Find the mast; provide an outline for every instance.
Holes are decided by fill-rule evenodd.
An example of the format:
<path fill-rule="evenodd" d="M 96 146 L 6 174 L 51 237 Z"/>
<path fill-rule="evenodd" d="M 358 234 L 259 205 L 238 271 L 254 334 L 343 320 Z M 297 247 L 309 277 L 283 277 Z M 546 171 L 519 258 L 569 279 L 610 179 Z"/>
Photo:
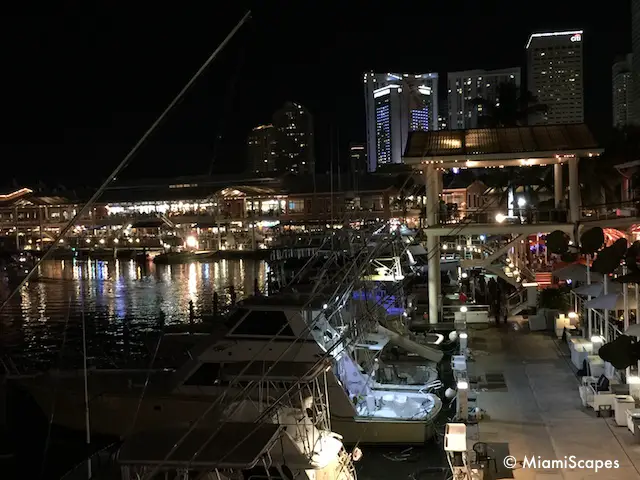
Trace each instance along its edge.
<path fill-rule="evenodd" d="M 187 92 L 239 30 L 252 14 L 249 10 L 201 66 L 148 129 L 93 195 L 61 231 L 57 237 L 16 288 L 9 294 L 0 307 L 1 312 L 10 301 L 32 277 L 43 262 L 49 258 L 59 243 L 81 218 L 87 214 L 109 185 L 126 167 L 134 156 L 177 104 L 181 101 Z"/>
<path fill-rule="evenodd" d="M 88 479 L 92 479 L 92 464 L 90 452 L 91 439 L 90 424 L 90 410 L 89 403 L 88 382 L 87 359 L 86 331 L 86 327 L 84 305 L 84 300 L 82 300 L 82 309 L 81 313 L 82 331 L 83 364 L 84 388 L 85 414 L 85 424 L 86 434 L 85 441 L 86 441 L 88 457 L 87 468 Z"/>

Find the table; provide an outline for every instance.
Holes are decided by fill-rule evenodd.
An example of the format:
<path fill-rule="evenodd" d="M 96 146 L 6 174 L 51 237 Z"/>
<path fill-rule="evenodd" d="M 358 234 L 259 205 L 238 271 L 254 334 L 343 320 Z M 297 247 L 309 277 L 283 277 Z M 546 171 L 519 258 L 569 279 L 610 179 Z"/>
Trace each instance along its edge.
<path fill-rule="evenodd" d="M 631 409 L 635 409 L 635 400 L 632 396 L 628 395 L 616 395 L 614 399 L 615 422 L 619 426 L 628 426 L 627 411 Z"/>

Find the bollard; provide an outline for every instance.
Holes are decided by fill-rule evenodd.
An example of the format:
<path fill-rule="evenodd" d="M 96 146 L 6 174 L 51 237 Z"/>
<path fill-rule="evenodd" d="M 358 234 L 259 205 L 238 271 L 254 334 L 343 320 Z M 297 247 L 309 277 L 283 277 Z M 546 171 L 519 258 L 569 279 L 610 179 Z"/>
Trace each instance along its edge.
<path fill-rule="evenodd" d="M 195 317 L 194 305 L 192 300 L 190 300 L 189 303 L 189 316 L 190 332 L 188 333 L 193 333 L 193 329 Z"/>

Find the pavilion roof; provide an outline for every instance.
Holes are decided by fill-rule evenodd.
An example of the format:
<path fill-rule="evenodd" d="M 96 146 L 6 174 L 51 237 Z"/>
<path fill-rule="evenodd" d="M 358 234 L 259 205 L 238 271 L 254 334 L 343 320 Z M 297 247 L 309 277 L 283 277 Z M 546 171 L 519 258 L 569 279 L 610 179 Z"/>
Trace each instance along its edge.
<path fill-rule="evenodd" d="M 547 154 L 553 153 L 560 154 L 592 151 L 596 154 L 600 152 L 598 145 L 588 128 L 585 124 L 570 124 L 566 125 L 545 125 L 444 131 L 410 132 L 405 153 L 405 158 L 438 158 L 454 156 L 509 155 L 520 158 L 524 154 L 542 153 Z"/>

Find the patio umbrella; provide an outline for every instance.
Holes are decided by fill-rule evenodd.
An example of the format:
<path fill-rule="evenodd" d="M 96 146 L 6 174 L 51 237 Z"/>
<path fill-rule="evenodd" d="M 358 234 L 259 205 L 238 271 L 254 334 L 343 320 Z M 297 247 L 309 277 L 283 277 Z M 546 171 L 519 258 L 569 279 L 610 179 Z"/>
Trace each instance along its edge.
<path fill-rule="evenodd" d="M 631 336 L 640 337 L 640 324 L 632 324 L 634 325 L 630 325 L 628 329 L 623 333 L 626 335 Z"/>
<path fill-rule="evenodd" d="M 590 285 L 583 285 L 579 287 L 573 289 L 574 292 L 579 295 L 586 296 L 598 297 L 603 292 L 604 286 L 602 283 L 594 283 Z"/>
<path fill-rule="evenodd" d="M 559 269 L 552 272 L 553 276 L 561 280 L 569 280 L 583 282 L 587 282 L 587 267 L 582 264 L 575 263 Z M 602 274 L 591 271 L 591 280 L 598 282 L 603 280 Z"/>
<path fill-rule="evenodd" d="M 620 292 L 607 293 L 609 294 L 599 296 L 590 300 L 585 303 L 586 308 L 609 310 L 624 310 L 624 305 L 623 294 Z M 636 309 L 636 301 L 635 296 L 629 295 L 628 298 L 628 307 L 631 309 Z"/>
<path fill-rule="evenodd" d="M 598 297 L 603 293 L 604 289 L 604 283 L 599 282 L 588 285 L 583 285 L 579 287 L 574 288 L 573 290 L 576 294 L 586 296 Z M 622 290 L 620 284 L 616 283 L 610 283 L 608 286 L 608 293 L 620 293 Z"/>

